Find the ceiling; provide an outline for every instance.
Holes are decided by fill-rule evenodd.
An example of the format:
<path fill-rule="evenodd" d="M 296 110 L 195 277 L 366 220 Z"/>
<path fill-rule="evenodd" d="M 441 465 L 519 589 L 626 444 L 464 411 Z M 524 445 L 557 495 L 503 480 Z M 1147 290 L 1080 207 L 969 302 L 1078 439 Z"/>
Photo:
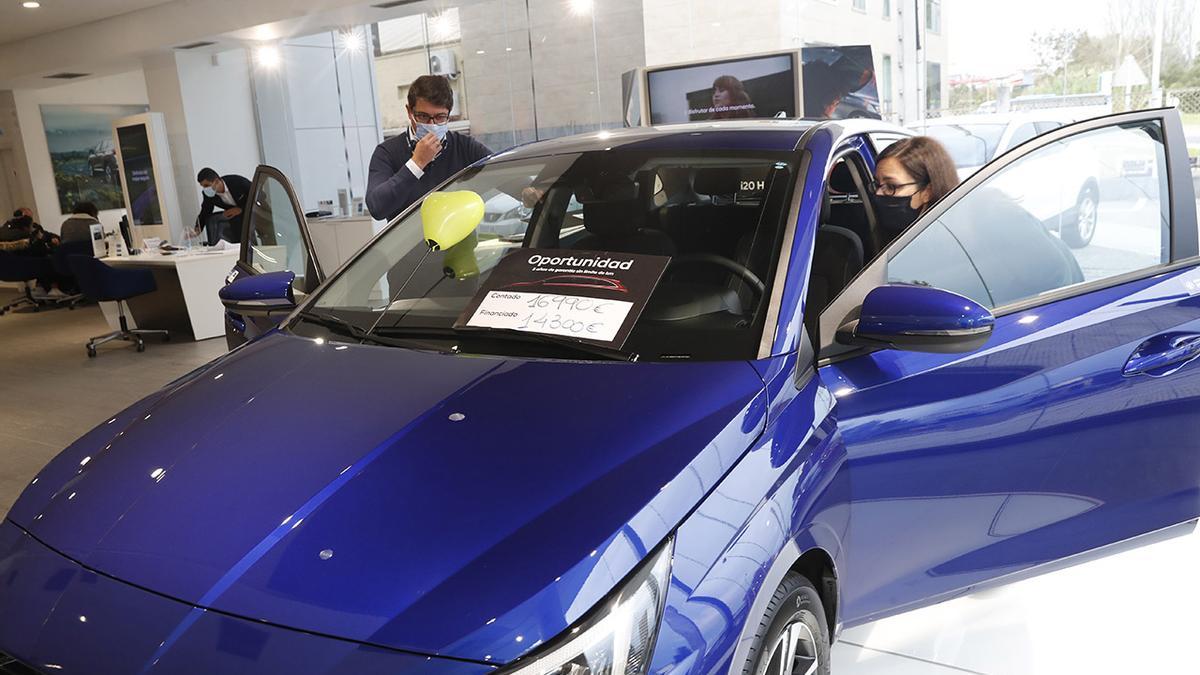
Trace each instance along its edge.
<path fill-rule="evenodd" d="M 40 0 L 41 8 L 31 10 L 23 8 L 20 0 L 0 0 L 0 44 L 11 42 L 44 34 L 167 3 L 173 0 Z"/>

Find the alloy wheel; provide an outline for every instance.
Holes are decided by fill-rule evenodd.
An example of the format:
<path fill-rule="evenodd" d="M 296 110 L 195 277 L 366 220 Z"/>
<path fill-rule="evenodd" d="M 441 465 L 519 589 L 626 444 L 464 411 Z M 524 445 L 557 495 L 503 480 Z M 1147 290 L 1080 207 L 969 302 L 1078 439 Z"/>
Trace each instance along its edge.
<path fill-rule="evenodd" d="M 817 640 L 809 626 L 801 621 L 795 621 L 784 628 L 772 649 L 770 659 L 764 675 L 811 675 L 818 672 L 820 664 Z"/>

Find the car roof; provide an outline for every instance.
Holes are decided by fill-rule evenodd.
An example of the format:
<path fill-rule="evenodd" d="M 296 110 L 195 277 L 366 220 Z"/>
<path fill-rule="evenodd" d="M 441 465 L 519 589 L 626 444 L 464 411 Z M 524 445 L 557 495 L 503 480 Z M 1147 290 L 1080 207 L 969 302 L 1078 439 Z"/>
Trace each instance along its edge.
<path fill-rule="evenodd" d="M 558 154 L 613 149 L 660 151 L 685 150 L 732 150 L 789 152 L 796 150 L 805 134 L 815 127 L 830 127 L 840 136 L 846 129 L 853 133 L 875 131 L 908 135 L 911 131 L 877 120 L 833 120 L 764 119 L 760 120 L 732 120 L 603 130 L 520 145 L 492 156 L 493 161 Z"/>
<path fill-rule="evenodd" d="M 1110 114 L 1100 107 L 1065 107 L 1063 108 L 1048 108 L 1039 110 L 1017 111 L 1005 113 L 986 113 L 951 116 L 929 119 L 919 126 L 913 127 L 919 130 L 921 127 L 955 124 L 1009 124 L 1042 121 L 1053 121 L 1065 124 Z"/>

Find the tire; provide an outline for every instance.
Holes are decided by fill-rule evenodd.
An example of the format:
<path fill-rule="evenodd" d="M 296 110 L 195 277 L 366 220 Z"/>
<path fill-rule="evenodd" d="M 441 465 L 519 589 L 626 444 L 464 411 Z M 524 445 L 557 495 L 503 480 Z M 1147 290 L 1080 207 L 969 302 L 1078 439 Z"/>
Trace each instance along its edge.
<path fill-rule="evenodd" d="M 828 675 L 830 671 L 830 639 L 825 612 L 818 591 L 807 578 L 791 571 L 785 577 L 768 604 L 765 614 L 761 619 L 742 675 Z M 793 655 L 790 668 L 782 668 L 789 645 Z"/>
<path fill-rule="evenodd" d="M 1098 202 L 1095 188 L 1086 185 L 1079 194 L 1074 212 L 1075 216 L 1074 220 L 1063 228 L 1062 237 L 1069 247 L 1076 249 L 1086 247 L 1091 241 L 1097 229 L 1098 211 L 1097 212 Z"/>

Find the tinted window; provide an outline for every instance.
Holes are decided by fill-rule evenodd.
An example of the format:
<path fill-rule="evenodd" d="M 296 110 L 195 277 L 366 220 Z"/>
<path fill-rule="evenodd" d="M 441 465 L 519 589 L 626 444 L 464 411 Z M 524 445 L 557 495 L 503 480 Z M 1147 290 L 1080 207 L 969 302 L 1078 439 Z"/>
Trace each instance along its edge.
<path fill-rule="evenodd" d="M 1155 122 L 1102 128 L 1047 145 L 1014 162 L 953 204 L 942 216 L 889 261 L 890 281 L 926 284 L 957 292 L 993 308 L 1083 282 L 1100 280 L 1155 266 L 1169 259 L 1169 201 L 1165 183 L 1165 158 L 1161 127 Z M 963 255 L 976 274 L 964 273 Z"/>

